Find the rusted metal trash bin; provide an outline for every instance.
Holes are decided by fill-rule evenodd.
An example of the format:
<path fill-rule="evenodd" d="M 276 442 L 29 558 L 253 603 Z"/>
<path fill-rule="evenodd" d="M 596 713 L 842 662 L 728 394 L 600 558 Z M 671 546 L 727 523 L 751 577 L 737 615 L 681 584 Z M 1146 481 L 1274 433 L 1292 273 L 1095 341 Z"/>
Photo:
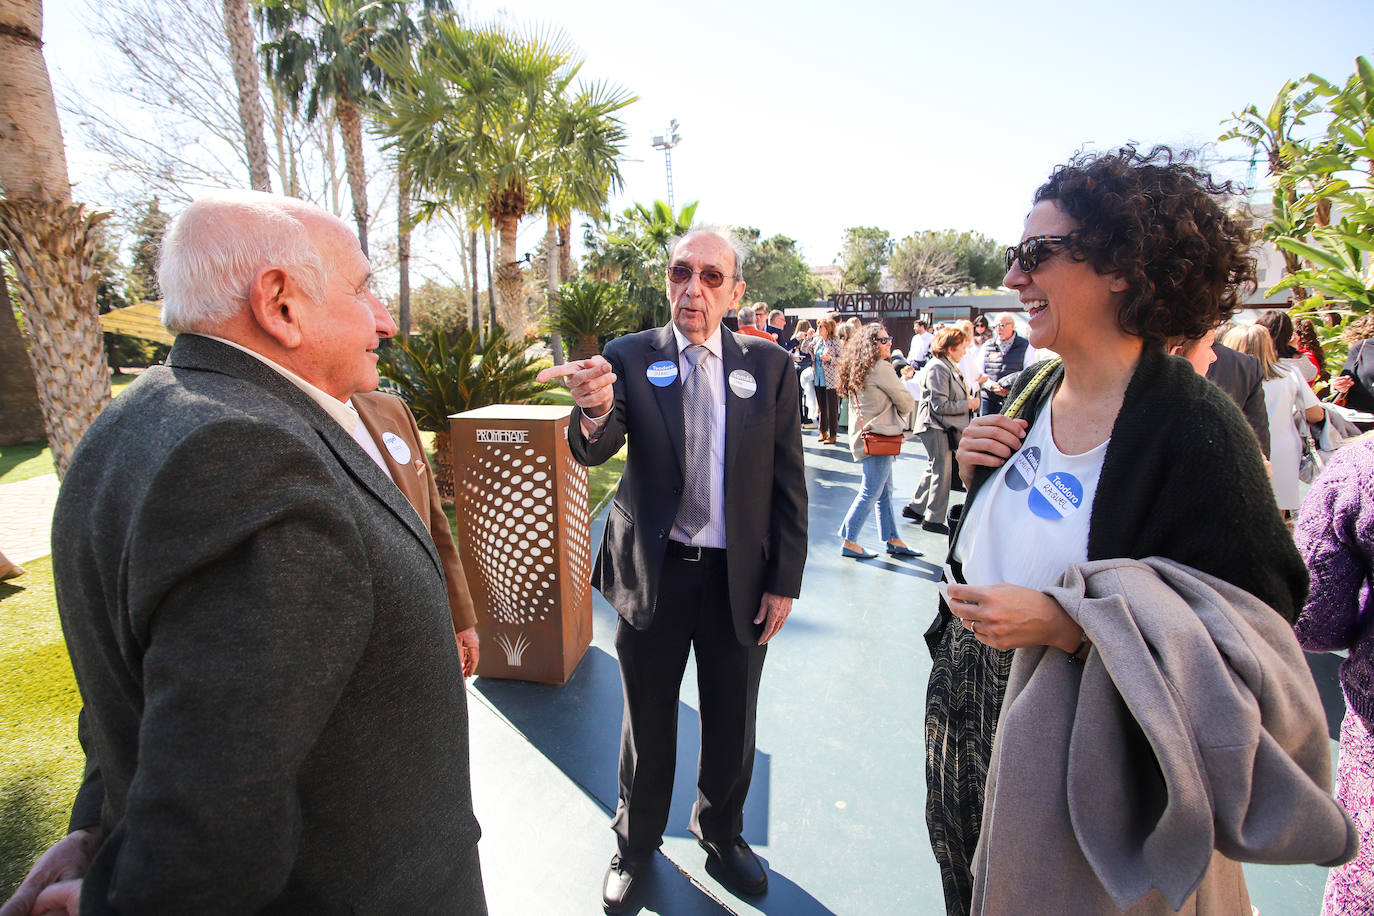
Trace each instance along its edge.
<path fill-rule="evenodd" d="M 590 644 L 592 632 L 588 482 L 586 469 L 572 458 L 567 440 L 570 406 L 494 405 L 450 416 L 459 546 L 467 581 L 475 604 L 481 648 L 478 676 L 565 684 Z"/>

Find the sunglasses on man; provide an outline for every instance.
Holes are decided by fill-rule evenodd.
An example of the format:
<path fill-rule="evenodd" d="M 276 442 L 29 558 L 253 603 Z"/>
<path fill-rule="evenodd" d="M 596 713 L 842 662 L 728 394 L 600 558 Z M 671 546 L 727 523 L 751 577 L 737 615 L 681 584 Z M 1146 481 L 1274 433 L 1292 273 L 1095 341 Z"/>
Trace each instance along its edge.
<path fill-rule="evenodd" d="M 1018 263 L 1022 271 L 1028 274 L 1034 271 L 1045 257 L 1053 252 L 1053 248 L 1064 244 L 1070 239 L 1070 235 L 1043 235 L 1026 238 L 1019 245 L 1005 248 L 1005 270 L 1009 271 L 1014 261 Z"/>
<path fill-rule="evenodd" d="M 708 288 L 715 289 L 720 287 L 729 275 L 715 268 L 706 268 L 696 271 L 684 265 L 676 264 L 668 268 L 667 274 L 670 281 L 679 284 L 685 284 L 689 282 L 694 273 L 699 277 L 702 284 Z"/>

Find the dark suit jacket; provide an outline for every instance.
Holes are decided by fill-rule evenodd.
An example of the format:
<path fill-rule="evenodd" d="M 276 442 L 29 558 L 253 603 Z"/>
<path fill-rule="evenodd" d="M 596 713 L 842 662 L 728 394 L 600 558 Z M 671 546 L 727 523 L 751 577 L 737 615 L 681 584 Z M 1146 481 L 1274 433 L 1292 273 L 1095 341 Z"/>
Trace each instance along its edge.
<path fill-rule="evenodd" d="M 1224 391 L 1241 409 L 1258 440 L 1262 452 L 1267 459 L 1270 453 L 1270 441 L 1268 415 L 1262 385 L 1262 371 L 1258 359 L 1227 347 L 1219 343 L 1214 343 L 1213 348 L 1216 358 L 1205 376 Z"/>
<path fill-rule="evenodd" d="M 432 536 L 443 564 L 449 598 L 449 604 L 455 632 L 470 628 L 476 624 L 475 612 L 456 544 L 443 508 L 432 470 L 428 463 L 414 416 L 403 400 L 391 395 L 376 391 L 354 394 L 352 401 L 362 422 L 376 442 L 398 488 L 416 510 Z M 386 433 L 394 434 L 404 442 L 410 454 L 410 460 L 403 465 L 383 442 Z"/>
<path fill-rule="evenodd" d="M 108 407 L 82 440 L 65 478 L 53 518 L 54 573 L 63 627 L 85 706 L 89 741 L 103 778 L 102 825 L 109 834 L 83 884 L 82 912 L 190 913 L 431 912 L 483 908 L 471 856 L 480 832 L 472 813 L 468 765 L 466 700 L 439 555 L 417 513 L 353 439 L 301 390 L 253 357 L 204 337 L 180 335 L 165 366 L 152 368 Z"/>
<path fill-rule="evenodd" d="M 722 354 L 726 384 L 726 429 L 724 454 L 725 526 L 731 607 L 737 637 L 742 645 L 755 645 L 762 628 L 753 624 L 763 593 L 798 597 L 807 547 L 807 496 L 800 428 L 797 375 L 785 350 L 773 343 L 722 329 Z M 684 425 L 681 378 L 662 388 L 651 384 L 646 373 L 650 364 L 663 360 L 678 364 L 678 349 L 672 325 L 624 336 L 608 344 L 604 355 L 616 373 L 613 412 L 595 443 L 589 443 L 581 433 L 581 410 L 574 410 L 568 431 L 572 454 L 582 464 L 594 467 L 617 453 L 629 437 L 629 450 L 625 470 L 610 510 L 591 582 L 631 626 L 641 630 L 652 622 L 667 541 L 677 513 L 683 487 Z M 748 371 L 757 385 L 754 396 L 742 399 L 727 383 L 731 372 Z"/>

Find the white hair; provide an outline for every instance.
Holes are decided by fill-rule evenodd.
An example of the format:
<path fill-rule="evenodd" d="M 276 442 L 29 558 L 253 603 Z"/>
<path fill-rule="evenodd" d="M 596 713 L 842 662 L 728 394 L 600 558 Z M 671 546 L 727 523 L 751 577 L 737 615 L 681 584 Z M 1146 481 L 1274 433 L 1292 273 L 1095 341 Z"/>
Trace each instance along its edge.
<path fill-rule="evenodd" d="M 741 330 L 747 325 L 752 326 L 755 319 L 755 310 L 750 306 L 740 306 L 737 310 L 736 316 Z"/>
<path fill-rule="evenodd" d="M 694 224 L 688 231 L 671 239 L 668 249 L 671 255 L 682 241 L 693 235 L 700 234 L 713 234 L 726 243 L 733 253 L 735 260 L 734 276 L 738 280 L 743 280 L 743 267 L 750 253 L 748 245 L 731 229 L 727 227 L 705 224 L 700 225 Z"/>
<path fill-rule="evenodd" d="M 329 267 L 313 241 L 305 220 L 332 216 L 301 200 L 257 192 L 219 192 L 196 200 L 171 223 L 163 239 L 157 274 L 163 295 L 162 322 L 173 334 L 191 331 L 211 331 L 241 311 L 246 305 L 253 278 L 264 268 L 275 267 L 286 271 L 313 302 L 324 301 Z"/>

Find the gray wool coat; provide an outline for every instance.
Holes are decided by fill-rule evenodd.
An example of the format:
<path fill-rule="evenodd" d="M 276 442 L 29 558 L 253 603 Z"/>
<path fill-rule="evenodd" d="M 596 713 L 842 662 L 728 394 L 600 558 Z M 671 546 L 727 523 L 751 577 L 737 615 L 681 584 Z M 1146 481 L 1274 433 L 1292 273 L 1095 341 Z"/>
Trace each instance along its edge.
<path fill-rule="evenodd" d="M 1144 560 L 1105 560 L 1070 566 L 1056 588 L 1046 590 L 1084 630 L 1094 645 L 1084 665 L 1068 664 L 1066 653 L 1048 646 L 1016 650 L 987 779 L 983 827 L 974 867 L 973 913 L 1020 913 L 1251 914 L 1240 862 L 1339 864 L 1353 858 L 1358 840 L 1353 823 L 1330 796 L 1330 751 L 1322 705 L 1292 628 L 1278 614 L 1242 589 L 1173 561 L 1151 558 Z"/>
<path fill-rule="evenodd" d="M 182 334 L 164 366 L 148 370 L 101 414 L 77 449 L 60 491 L 53 523 L 53 566 L 60 616 L 85 708 L 83 737 L 101 778 L 88 780 L 77 806 L 98 802 L 105 839 L 83 882 L 81 912 L 158 914 L 333 913 L 485 913 L 469 780 L 467 706 L 440 556 L 416 511 L 354 439 L 299 388 L 253 357 L 209 338 Z"/>

